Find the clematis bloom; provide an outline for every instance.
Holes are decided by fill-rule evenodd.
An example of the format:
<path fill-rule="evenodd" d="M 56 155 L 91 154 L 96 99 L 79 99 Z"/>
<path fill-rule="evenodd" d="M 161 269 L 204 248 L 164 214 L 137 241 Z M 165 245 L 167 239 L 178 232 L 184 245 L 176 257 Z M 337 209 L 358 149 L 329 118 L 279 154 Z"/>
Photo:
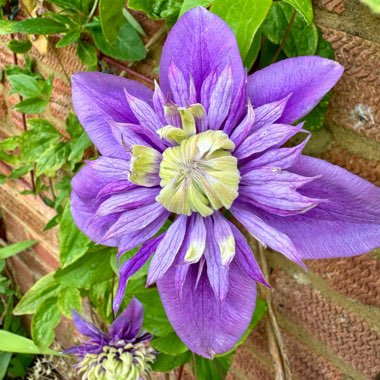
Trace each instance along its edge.
<path fill-rule="evenodd" d="M 126 379 L 135 380 L 150 379 L 151 365 L 156 357 L 156 352 L 149 344 L 152 337 L 149 333 L 141 331 L 143 320 L 143 308 L 141 304 L 137 299 L 133 298 L 129 305 L 111 325 L 108 334 L 102 331 L 90 322 L 85 320 L 77 313 L 73 310 L 73 320 L 79 332 L 88 338 L 86 342 L 81 345 L 72 347 L 64 352 L 67 354 L 75 354 L 80 361 L 78 365 L 79 373 L 83 374 L 82 379 L 89 380 L 103 380 Z"/>
<path fill-rule="evenodd" d="M 72 214 L 79 228 L 97 243 L 118 247 L 119 256 L 141 244 L 138 253 L 120 266 L 120 283 L 114 306 L 116 311 L 121 302 L 128 278 L 152 257 L 148 277 L 148 285 L 156 283 L 169 319 L 180 338 L 196 353 L 210 358 L 231 349 L 247 328 L 255 308 L 256 282 L 266 283 L 246 239 L 229 218 L 230 213 L 259 241 L 301 265 L 303 259 L 329 258 L 362 254 L 380 245 L 380 190 L 373 185 L 341 168 L 315 158 L 303 156 L 302 151 L 308 139 L 296 147 L 283 147 L 284 143 L 297 133 L 307 133 L 297 121 L 309 112 L 335 84 L 343 73 L 342 65 L 330 60 L 314 56 L 285 59 L 247 77 L 233 33 L 223 20 L 200 7 L 187 12 L 172 29 L 164 46 L 160 66 L 160 82 L 153 91 L 134 81 L 100 73 L 78 73 L 73 78 L 73 103 L 80 121 L 102 156 L 86 164 L 72 181 Z M 173 222 L 166 231 L 162 228 L 168 217 Z"/>

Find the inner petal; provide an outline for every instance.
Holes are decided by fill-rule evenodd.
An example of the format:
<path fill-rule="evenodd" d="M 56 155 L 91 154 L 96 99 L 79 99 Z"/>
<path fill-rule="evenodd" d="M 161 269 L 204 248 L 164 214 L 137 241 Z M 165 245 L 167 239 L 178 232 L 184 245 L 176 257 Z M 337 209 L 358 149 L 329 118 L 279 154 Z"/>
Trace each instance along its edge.
<path fill-rule="evenodd" d="M 179 146 L 167 148 L 162 155 L 159 174 L 161 180 L 160 185 L 162 189 L 156 199 L 168 210 L 177 214 L 191 215 L 192 212 L 197 212 L 204 216 L 211 215 L 214 211 L 223 207 L 229 209 L 238 195 L 240 176 L 237 166 L 237 159 L 230 154 L 234 148 L 234 144 L 223 131 L 207 131 L 190 137 L 182 141 Z"/>

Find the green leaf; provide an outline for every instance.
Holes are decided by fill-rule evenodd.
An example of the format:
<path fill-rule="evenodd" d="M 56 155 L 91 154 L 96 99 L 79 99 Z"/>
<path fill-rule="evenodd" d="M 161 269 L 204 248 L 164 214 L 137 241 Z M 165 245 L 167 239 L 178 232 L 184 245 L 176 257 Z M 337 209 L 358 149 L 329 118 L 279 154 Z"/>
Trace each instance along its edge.
<path fill-rule="evenodd" d="M 48 2 L 59 6 L 65 9 L 77 10 L 81 10 L 81 1 L 75 0 L 48 0 Z"/>
<path fill-rule="evenodd" d="M 307 24 L 310 24 L 313 20 L 313 14 L 312 1 L 310 0 L 282 0 L 285 2 L 293 6 L 293 8 L 303 16 Z"/>
<path fill-rule="evenodd" d="M 0 248 L 0 260 L 4 260 L 21 252 L 27 249 L 37 243 L 37 241 L 33 240 L 30 240 L 26 241 L 20 242 L 4 247 L 5 248 Z"/>
<path fill-rule="evenodd" d="M 37 345 L 37 346 L 43 350 L 46 350 L 54 340 L 55 335 L 54 331 L 60 321 L 61 315 L 60 311 L 57 304 L 57 299 L 56 297 L 50 298 L 43 302 L 38 308 L 33 316 L 31 325 L 31 329 L 33 340 Z"/>
<path fill-rule="evenodd" d="M 41 155 L 36 161 L 37 166 L 36 171 L 37 176 L 44 174 L 50 177 L 54 177 L 59 169 L 63 167 L 66 161 L 68 154 L 69 148 L 67 144 L 63 142 L 57 143 L 59 144 L 49 146 Z"/>
<path fill-rule="evenodd" d="M 244 60 L 248 53 L 253 41 L 255 35 L 267 15 L 272 3 L 272 0 L 262 0 L 258 1 L 246 0 L 236 0 L 232 2 L 228 0 L 215 0 L 210 10 L 225 20 L 235 34 L 239 47 L 242 58 Z"/>
<path fill-rule="evenodd" d="M 110 258 L 109 255 L 114 253 L 115 250 L 107 247 L 102 247 L 98 249 L 89 250 L 87 253 L 74 263 L 68 266 L 63 269 L 59 269 L 55 274 L 55 279 L 61 284 L 65 286 L 73 286 L 77 288 L 89 289 L 93 284 L 111 279 L 113 276 L 113 271 L 109 263 Z"/>
<path fill-rule="evenodd" d="M 51 349 L 47 349 L 43 350 L 36 346 L 32 340 L 26 338 L 10 332 L 2 330 L 0 330 L 0 351 L 16 353 L 35 354 L 60 355 L 59 353 Z"/>
<path fill-rule="evenodd" d="M 70 32 L 65 35 L 59 41 L 56 45 L 57 48 L 60 48 L 65 47 L 79 40 L 81 33 L 81 31 L 80 30 L 77 30 Z"/>
<path fill-rule="evenodd" d="M 124 24 L 124 17 L 122 11 L 125 4 L 125 0 L 100 0 L 99 5 L 99 18 L 101 26 L 105 39 L 108 43 L 113 44 L 118 36 L 120 27 Z"/>
<path fill-rule="evenodd" d="M 14 75 L 8 75 L 7 77 L 12 87 L 12 93 L 16 92 L 20 94 L 21 96 L 29 98 L 34 97 L 42 96 L 43 84 L 34 77 L 29 75 L 23 74 L 16 74 Z"/>
<path fill-rule="evenodd" d="M 33 169 L 33 165 L 25 165 L 27 166 L 23 166 L 12 171 L 8 178 L 11 179 L 17 179 L 21 177 Z"/>
<path fill-rule="evenodd" d="M 283 50 L 288 57 L 292 57 L 306 55 L 313 55 L 316 51 L 318 43 L 318 31 L 316 26 L 312 23 L 308 25 L 302 16 L 298 13 L 296 13 L 295 18 L 283 47 Z M 266 19 L 263 25 L 263 34 L 274 44 L 280 45 L 293 14 L 293 9 L 289 4 L 281 2 L 274 2 Z"/>
<path fill-rule="evenodd" d="M 21 299 L 13 311 L 13 315 L 17 315 L 32 314 L 36 312 L 37 308 L 46 300 L 50 298 L 55 297 L 58 295 L 62 288 L 58 282 L 54 279 L 54 273 L 50 273 L 39 280 L 33 286 Z"/>
<path fill-rule="evenodd" d="M 159 353 L 156 360 L 153 364 L 152 367 L 153 371 L 164 372 L 168 372 L 190 361 L 192 356 L 190 352 L 191 351 L 188 351 L 178 355 L 168 355 L 163 353 Z M 211 376 L 208 380 L 214 380 Z"/>
<path fill-rule="evenodd" d="M 92 33 L 96 47 L 108 56 L 118 59 L 132 61 L 138 61 L 146 57 L 146 51 L 142 41 L 135 29 L 126 21 L 120 28 L 115 41 L 111 44 L 107 42 L 103 34 L 100 26 L 97 26 L 92 29 Z"/>
<path fill-rule="evenodd" d="M 180 17 L 186 12 L 189 10 L 199 6 L 208 7 L 212 4 L 214 0 L 184 0 L 180 11 L 179 16 Z"/>
<path fill-rule="evenodd" d="M 152 347 L 159 351 L 159 352 L 171 355 L 175 355 L 183 353 L 187 351 L 188 351 L 188 349 L 186 345 L 179 339 L 175 332 L 173 332 L 165 336 L 158 338 L 154 338 L 151 342 Z"/>
<path fill-rule="evenodd" d="M 32 45 L 30 41 L 28 40 L 11 40 L 8 44 L 8 48 L 15 53 L 22 54 L 27 53 L 32 47 Z"/>
<path fill-rule="evenodd" d="M 146 13 L 149 17 L 155 20 L 161 19 L 165 19 L 169 25 L 173 25 L 177 18 L 180 11 L 183 0 L 128 0 L 128 7 L 132 9 L 142 11 Z"/>
<path fill-rule="evenodd" d="M 0 35 L 4 34 L 17 33 L 35 34 L 39 35 L 40 34 L 45 35 L 61 33 L 66 32 L 67 30 L 66 26 L 58 22 L 48 18 L 28 18 L 21 21 L 15 21 L 1 20 L 0 25 Z"/>
<path fill-rule="evenodd" d="M 43 112 L 47 106 L 49 102 L 48 100 L 38 97 L 34 97 L 36 98 L 29 98 L 22 101 L 18 103 L 14 106 L 14 109 L 26 114 L 37 114 Z"/>
<path fill-rule="evenodd" d="M 333 60 L 335 56 L 334 50 L 332 46 L 329 41 L 328 41 L 324 38 L 320 29 L 318 29 L 318 44 L 317 49 L 315 53 L 316 55 Z"/>
<path fill-rule="evenodd" d="M 226 377 L 230 367 L 232 363 L 233 354 L 229 354 L 221 357 L 215 357 L 215 359 L 211 360 L 195 355 L 195 362 L 193 367 L 193 371 L 197 379 L 198 380 L 207 380 L 211 379 L 216 380 L 224 380 Z"/>
<path fill-rule="evenodd" d="M 361 0 L 361 2 L 365 4 L 369 7 L 370 7 L 371 11 L 376 14 L 380 14 L 380 1 L 378 0 Z"/>
<path fill-rule="evenodd" d="M 74 309 L 81 314 L 82 308 L 82 301 L 81 297 L 80 292 L 77 288 L 73 287 L 68 287 L 64 289 L 58 296 L 58 306 L 61 312 L 68 318 L 72 319 L 72 310 Z"/>
<path fill-rule="evenodd" d="M 97 65 L 98 60 L 97 59 L 97 52 L 95 47 L 90 43 L 86 41 L 79 41 L 77 48 L 77 53 L 79 57 L 83 64 L 90 66 L 94 66 Z"/>
<path fill-rule="evenodd" d="M 125 18 L 130 24 L 140 35 L 145 36 L 147 35 L 139 23 L 127 9 L 123 8 L 123 14 Z"/>
<path fill-rule="evenodd" d="M 243 64 L 247 69 L 248 73 L 249 71 L 255 62 L 258 56 L 261 47 L 262 35 L 261 30 L 259 30 L 255 35 L 250 48 L 245 58 Z"/>
<path fill-rule="evenodd" d="M 6 379 L 5 378 L 8 368 L 12 355 L 12 353 L 6 352 L 0 352 L 0 380 Z"/>
<path fill-rule="evenodd" d="M 89 247 L 90 241 L 78 228 L 74 222 L 71 213 L 70 209 L 70 205 L 71 204 L 67 203 L 62 216 L 60 224 L 59 238 L 60 242 L 60 264 L 62 268 L 64 268 L 70 265 L 79 259 L 87 252 Z"/>
<path fill-rule="evenodd" d="M 315 132 L 320 130 L 324 127 L 325 117 L 330 98 L 331 98 L 331 92 L 328 92 L 322 99 L 314 109 L 306 116 L 302 119 L 305 123 L 303 128 L 310 131 Z"/>

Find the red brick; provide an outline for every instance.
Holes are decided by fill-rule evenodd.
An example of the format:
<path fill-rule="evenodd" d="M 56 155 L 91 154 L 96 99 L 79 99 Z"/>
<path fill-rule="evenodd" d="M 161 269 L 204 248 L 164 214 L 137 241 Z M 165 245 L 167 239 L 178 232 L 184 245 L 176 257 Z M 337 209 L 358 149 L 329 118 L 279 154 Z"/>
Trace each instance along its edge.
<path fill-rule="evenodd" d="M 378 348 L 380 344 L 380 335 L 378 331 L 368 325 L 366 321 L 354 314 L 333 303 L 324 297 L 316 290 L 307 285 L 301 284 L 280 270 L 276 270 L 275 283 L 273 293 L 274 303 L 277 310 L 285 317 L 300 325 L 327 347 L 329 351 L 339 357 L 360 372 L 367 376 L 374 377 L 380 370 L 380 352 Z"/>
<path fill-rule="evenodd" d="M 346 8 L 345 4 L 345 0 L 313 0 L 313 5 L 323 9 L 325 9 L 330 12 L 338 14 L 342 14 L 345 12 Z"/>
<path fill-rule="evenodd" d="M 7 264 L 12 274 L 12 277 L 17 285 L 18 285 L 22 293 L 26 293 L 33 285 L 40 276 L 36 273 L 18 257 L 16 256 L 8 259 Z"/>
<path fill-rule="evenodd" d="M 342 64 L 345 68 L 345 72 L 340 80 L 334 89 L 327 115 L 327 120 L 348 129 L 380 142 L 380 64 L 380 43 L 378 43 L 350 35 L 344 32 L 326 28 L 322 28 L 323 34 L 327 40 L 331 43 L 335 51 L 336 60 Z"/>
<path fill-rule="evenodd" d="M 309 269 L 320 276 L 336 291 L 348 297 L 353 298 L 365 304 L 380 307 L 380 283 L 379 279 L 380 271 L 380 261 L 369 255 L 356 256 L 358 257 L 324 260 L 309 260 L 306 264 Z"/>

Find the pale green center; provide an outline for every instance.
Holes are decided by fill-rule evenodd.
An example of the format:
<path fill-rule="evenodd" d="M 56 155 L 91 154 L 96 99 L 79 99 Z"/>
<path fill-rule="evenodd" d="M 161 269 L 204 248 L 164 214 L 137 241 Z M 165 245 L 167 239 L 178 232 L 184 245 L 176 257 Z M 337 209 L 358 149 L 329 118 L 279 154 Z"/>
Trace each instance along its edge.
<path fill-rule="evenodd" d="M 210 130 L 181 140 L 179 146 L 167 148 L 163 153 L 159 173 L 161 190 L 156 199 L 168 210 L 177 214 L 189 215 L 193 212 L 198 212 L 204 217 L 223 207 L 229 209 L 238 195 L 238 188 L 240 176 L 237 166 L 237 159 L 230 154 L 234 148 L 234 144 L 223 131 Z"/>

